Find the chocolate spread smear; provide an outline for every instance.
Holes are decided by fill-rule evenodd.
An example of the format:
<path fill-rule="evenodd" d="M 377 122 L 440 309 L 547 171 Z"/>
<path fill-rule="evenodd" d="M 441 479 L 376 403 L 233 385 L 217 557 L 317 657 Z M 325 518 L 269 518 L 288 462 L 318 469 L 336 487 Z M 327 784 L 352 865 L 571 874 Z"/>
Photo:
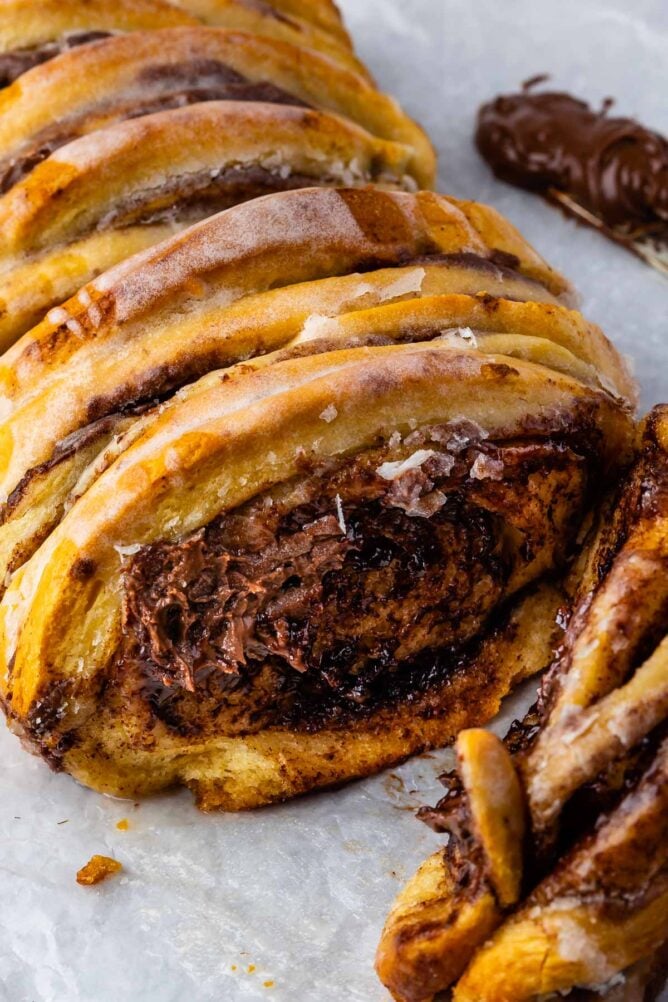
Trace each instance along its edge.
<path fill-rule="evenodd" d="M 551 468 L 569 495 L 576 479 L 575 508 L 582 459 L 552 443 L 498 446 L 480 442 L 474 449 L 456 435 L 446 452 L 435 428 L 429 449 L 420 438 L 405 470 L 384 447 L 316 475 L 311 474 L 216 519 L 201 530 L 177 542 L 164 541 L 143 547 L 124 564 L 123 637 L 113 673 L 126 692 L 136 690 L 168 726 L 198 730 L 229 705 L 230 692 L 255 690 L 256 719 L 245 718 L 237 725 L 244 730 L 263 720 L 312 727 L 323 714 L 341 715 L 344 707 L 360 708 L 390 697 L 407 677 L 413 692 L 447 661 L 454 664 L 506 597 L 513 573 L 543 548 L 567 546 L 563 525 L 548 527 L 537 507 L 516 503 L 534 477 Z M 479 472 L 489 460 L 490 476 L 469 477 L 473 462 Z"/>
<path fill-rule="evenodd" d="M 564 92 L 532 92 L 530 81 L 520 93 L 500 96 L 480 108 L 475 139 L 478 149 L 498 177 L 519 187 L 549 195 L 551 190 L 564 193 L 599 219 L 610 229 L 622 229 L 630 234 L 640 228 L 665 235 L 668 231 L 668 143 L 665 138 L 629 118 L 607 116 L 610 101 L 599 111 L 594 111 L 584 102 Z"/>
<path fill-rule="evenodd" d="M 63 53 L 79 46 L 110 37 L 113 33 L 105 31 L 70 32 L 57 39 L 38 46 L 15 50 L 0 54 L 0 89 L 7 87 L 27 71 L 50 60 Z"/>

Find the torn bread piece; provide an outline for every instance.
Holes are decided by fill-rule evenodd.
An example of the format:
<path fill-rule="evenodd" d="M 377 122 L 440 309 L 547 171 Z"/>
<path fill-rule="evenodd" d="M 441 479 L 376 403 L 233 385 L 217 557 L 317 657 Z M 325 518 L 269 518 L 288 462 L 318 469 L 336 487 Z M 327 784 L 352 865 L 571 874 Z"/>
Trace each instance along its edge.
<path fill-rule="evenodd" d="M 665 974 L 665 943 L 668 938 L 668 765 L 665 626 L 668 601 L 665 589 L 668 529 L 668 407 L 656 407 L 643 424 L 636 463 L 602 510 L 597 531 L 584 563 L 576 602 L 558 658 L 542 686 L 539 702 L 521 727 L 512 729 L 507 742 L 525 793 L 529 823 L 523 858 L 525 876 L 521 904 L 507 915 L 494 913 L 495 931 L 491 932 L 489 914 L 474 925 L 464 951 L 452 952 L 443 927 L 430 933 L 443 939 L 445 955 L 431 958 L 419 937 L 419 926 L 408 926 L 400 951 L 384 954 L 383 979 L 392 988 L 398 974 L 409 990 L 396 998 L 431 1000 L 437 991 L 451 987 L 454 1002 L 529 1002 L 552 995 L 580 1000 L 601 995 L 627 1000 L 655 998 Z M 388 921 L 395 924 L 425 909 L 438 909 L 447 891 L 425 892 L 418 873 L 406 890 L 411 911 L 400 903 Z M 437 807 L 423 812 L 424 819 L 446 830 L 451 806 L 461 794 L 462 778 L 448 777 L 449 793 Z M 429 969 L 448 975 L 420 990 Z M 481 866 L 471 849 L 464 860 L 477 875 Z M 488 796 L 499 784 L 488 784 Z M 411 959 L 401 968 L 399 957 Z"/>

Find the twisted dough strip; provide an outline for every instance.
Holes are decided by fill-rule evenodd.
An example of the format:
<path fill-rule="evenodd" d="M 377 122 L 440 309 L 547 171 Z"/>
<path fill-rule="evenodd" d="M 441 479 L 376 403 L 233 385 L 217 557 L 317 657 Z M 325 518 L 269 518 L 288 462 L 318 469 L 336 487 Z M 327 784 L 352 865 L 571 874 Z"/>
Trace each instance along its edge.
<path fill-rule="evenodd" d="M 583 835 L 549 874 L 504 922 L 500 902 L 469 936 L 466 955 L 457 953 L 458 971 L 453 972 L 453 957 L 429 956 L 419 915 L 424 908 L 444 915 L 458 895 L 446 876 L 436 895 L 424 895 L 420 873 L 414 877 L 391 915 L 381 943 L 379 972 L 392 991 L 399 976 L 397 999 L 426 1000 L 453 982 L 470 958 L 470 963 L 453 989 L 454 1002 L 529 1002 L 554 992 L 567 993 L 578 986 L 591 990 L 624 977 L 624 972 L 638 964 L 638 992 L 649 979 L 653 955 L 668 937 L 668 742 L 663 738 L 668 707 L 666 692 L 665 586 L 668 497 L 668 407 L 656 408 L 645 422 L 641 455 L 622 488 L 613 519 L 598 532 L 581 586 L 579 605 L 569 625 L 563 652 L 550 677 L 543 698 L 547 720 L 517 760 L 528 796 L 534 838 L 532 866 L 547 867 L 557 848 L 558 822 L 574 793 L 589 783 L 589 798 L 605 807 L 593 830 Z M 456 843 L 479 881 L 484 870 L 470 847 Z M 483 800 L 494 795 L 494 785 L 482 781 L 476 791 Z M 392 930 L 403 925 L 403 940 L 393 942 Z M 443 975 L 426 983 L 425 971 L 436 970 Z M 443 866 L 443 854 L 436 854 L 429 867 Z M 452 948 L 446 932 L 441 930 L 443 950 Z M 441 802 L 447 828 L 450 800 Z M 569 823 L 583 831 L 576 811 Z M 499 927 L 483 946 L 493 924 Z"/>
<path fill-rule="evenodd" d="M 358 198 L 352 191 L 335 194 L 312 190 L 257 202 L 217 217 L 89 286 L 9 351 L 0 366 L 5 420 L 0 436 L 3 482 L 8 499 L 0 530 L 0 580 L 20 565 L 61 516 L 83 471 L 129 423 L 128 411 L 217 366 L 281 348 L 312 352 L 349 344 L 445 338 L 456 345 L 522 358 L 564 373 L 593 388 L 611 388 L 618 398 L 633 398 L 635 388 L 605 337 L 577 314 L 557 305 L 545 287 L 490 262 L 490 251 L 466 217 L 472 207 L 429 195 L 404 196 L 367 192 Z M 556 289 L 559 281 L 497 216 L 478 212 L 476 219 L 491 245 L 522 254 L 517 268 L 540 275 Z M 350 275 L 346 271 L 384 261 L 398 267 Z M 212 291 L 192 297 L 194 283 L 205 280 Z M 307 212 L 310 224 L 301 231 L 294 219 Z M 143 298 L 147 287 L 158 290 L 155 303 Z M 475 247 L 479 253 L 456 256 L 461 249 Z M 322 280 L 319 276 L 340 273 L 342 278 Z M 420 263 L 400 266 L 416 254 Z M 287 288 L 254 292 L 281 283 Z M 333 318 L 349 314 L 338 326 Z"/>
<path fill-rule="evenodd" d="M 255 0 L 194 0 L 175 5 L 165 0 L 117 0 L 112 4 L 99 0 L 0 0 L 0 84 L 8 85 L 33 66 L 47 61 L 64 51 L 104 35 L 203 23 L 211 26 L 247 32 L 317 50 L 368 78 L 368 72 L 354 55 L 350 41 L 338 17 L 328 26 L 318 24 L 317 3 L 313 5 L 317 17 L 312 17 L 303 9 L 298 14 L 277 11 L 277 5 Z"/>
<path fill-rule="evenodd" d="M 98 789 L 147 792 L 181 780 L 194 787 L 203 806 L 248 807 L 366 772 L 451 734 L 459 722 L 484 717 L 525 664 L 517 654 L 494 660 L 495 648 L 442 685 L 431 683 L 422 696 L 380 707 L 346 724 L 344 744 L 338 727 L 322 722 L 311 736 L 272 717 L 282 705 L 271 695 L 270 709 L 261 702 L 249 735 L 235 733 L 235 714 L 250 712 L 262 689 L 247 695 L 239 706 L 210 716 L 209 701 L 184 663 L 169 660 L 168 689 L 177 700 L 163 724 L 146 721 L 153 704 L 129 668 L 118 677 L 129 690 L 113 698 L 114 653 L 123 634 L 124 554 L 134 554 L 152 543 L 185 540 L 226 513 L 241 513 L 270 496 L 270 506 L 312 489 L 321 500 L 335 537 L 364 502 L 357 479 L 346 481 L 350 456 L 372 471 L 375 491 L 386 492 L 411 457 L 435 463 L 434 474 L 445 492 L 461 492 L 496 518 L 511 573 L 500 586 L 488 569 L 469 577 L 464 610 L 450 619 L 441 608 L 404 595 L 395 613 L 401 620 L 415 601 L 435 619 L 421 628 L 388 623 L 400 659 L 428 646 L 477 635 L 501 593 L 511 598 L 553 564 L 568 535 L 586 483 L 584 459 L 567 447 L 569 435 L 593 456 L 602 443 L 609 461 L 624 453 L 629 421 L 610 397 L 542 367 L 436 343 L 347 348 L 206 377 L 157 412 L 141 433 L 89 486 L 27 564 L 14 577 L 2 605 L 4 694 L 11 716 L 51 760 Z M 439 446 L 417 452 L 410 434 L 424 435 L 435 422 L 462 460 L 442 456 Z M 484 473 L 485 457 L 503 456 L 504 480 L 498 483 Z M 189 727 L 175 728 L 175 714 L 195 715 L 203 737 L 193 741 Z M 532 428 L 540 443 L 522 443 L 530 399 Z M 463 564 L 442 565 L 443 588 L 452 574 L 460 580 Z M 305 460 L 325 480 L 298 479 Z M 463 412 L 475 431 L 472 438 L 457 431 Z M 372 613 L 364 631 L 387 628 Z M 104 677 L 112 684 L 107 698 L 99 699 Z M 327 469 L 344 479 L 329 484 Z M 451 525 L 446 502 L 443 527 Z M 335 497 L 342 499 L 337 523 Z"/>
<path fill-rule="evenodd" d="M 332 0 L 243 0 L 252 9 L 270 8 L 287 17 L 310 23 L 322 30 L 335 37 L 347 47 L 351 48 L 351 41 L 336 3 Z M 220 9 L 225 9 L 226 0 L 172 0 L 176 6 L 182 7 L 195 14 L 207 23 L 214 23 Z"/>
<path fill-rule="evenodd" d="M 89 285 L 6 352 L 0 365 L 4 425 L 0 432 L 2 488 L 8 495 L 31 467 L 49 460 L 53 444 L 104 413 L 104 400 L 117 407 L 145 397 L 147 375 L 164 371 L 165 384 L 151 384 L 149 396 L 174 384 L 169 372 L 182 356 L 187 380 L 195 350 L 209 356 L 218 342 L 217 365 L 255 354 L 265 346 L 279 348 L 297 334 L 319 304 L 335 314 L 346 310 L 344 304 L 373 303 L 422 291 L 431 292 L 458 286 L 463 277 L 473 292 L 486 289 L 495 275 L 492 246 L 518 256 L 515 290 L 552 301 L 546 289 L 521 281 L 522 271 L 561 291 L 565 285 L 493 210 L 486 210 L 487 240 L 467 217 L 471 205 L 424 193 L 415 196 L 375 191 L 309 189 L 255 200 L 211 218 L 109 271 Z M 384 265 L 401 267 L 408 260 L 426 258 L 415 267 L 352 280 L 324 289 L 302 283 Z M 614 368 L 616 358 L 599 334 L 597 357 L 609 359 L 608 378 L 621 380 L 620 393 L 624 392 L 623 368 Z M 51 426 L 40 433 L 34 409 L 43 410 L 52 386 L 60 396 L 48 404 Z M 266 300 L 270 321 L 262 314 L 254 321 L 259 303 L 254 294 L 282 286 L 286 290 Z M 91 395 L 100 400 L 94 411 L 89 407 Z M 116 366 L 122 359 L 123 383 Z M 108 384 L 102 372 L 110 365 Z M 495 288 L 501 290 L 502 272 Z M 137 351 L 136 361 L 127 353 Z"/>
<path fill-rule="evenodd" d="M 647 658 L 643 652 L 652 636 L 664 628 L 668 606 L 668 419 L 666 409 L 656 409 L 646 422 L 643 456 L 627 484 L 612 529 L 603 530 L 598 543 L 596 561 L 582 587 L 591 587 L 591 597 L 585 597 L 571 626 L 562 660 L 556 667 L 549 700 L 549 716 L 536 741 L 521 763 L 536 834 L 548 838 L 564 803 L 582 785 L 593 780 L 605 767 L 635 746 L 668 716 L 668 638 L 651 647 Z M 618 538 L 623 541 L 618 553 L 611 559 L 608 552 Z M 596 590 L 597 577 L 605 573 L 604 584 Z"/>
<path fill-rule="evenodd" d="M 516 903 L 521 890 L 525 808 L 521 789 L 510 756 L 501 742 L 487 731 L 473 729 L 460 732 L 455 747 L 462 788 L 449 806 L 453 837 L 446 849 L 429 858 L 399 895 L 385 925 L 376 959 L 377 973 L 396 999 L 414 1002 L 429 998 L 461 976 L 469 958 L 502 921 L 503 909 Z"/>
<path fill-rule="evenodd" d="M 379 138 L 402 143 L 411 150 L 410 171 L 421 186 L 431 185 L 436 166 L 433 149 L 421 129 L 402 113 L 395 101 L 377 91 L 365 78 L 313 50 L 255 34 L 203 27 L 177 27 L 111 37 L 78 47 L 26 72 L 0 95 L 0 172 L 5 190 L 50 153 L 72 139 L 124 118 L 208 99 L 260 99 L 319 108 L 349 118 Z"/>
<path fill-rule="evenodd" d="M 592 987 L 605 984 L 643 958 L 650 956 L 668 938 L 668 742 L 662 743 L 655 760 L 638 785 L 586 840 L 561 862 L 556 871 L 541 884 L 476 955 L 454 990 L 454 1002 L 528 1002 L 543 994 L 568 991 L 575 985 Z"/>
<path fill-rule="evenodd" d="M 338 116 L 299 108 L 256 102 L 223 102 L 213 101 L 121 122 L 61 147 L 0 199 L 0 221 L 5 237 L 0 263 L 0 348 L 7 348 L 54 307 L 107 268 L 198 220 L 228 206 L 271 192 L 320 185 L 362 185 L 374 183 L 390 188 L 414 186 L 406 172 L 409 153 L 403 146 L 379 140 Z"/>

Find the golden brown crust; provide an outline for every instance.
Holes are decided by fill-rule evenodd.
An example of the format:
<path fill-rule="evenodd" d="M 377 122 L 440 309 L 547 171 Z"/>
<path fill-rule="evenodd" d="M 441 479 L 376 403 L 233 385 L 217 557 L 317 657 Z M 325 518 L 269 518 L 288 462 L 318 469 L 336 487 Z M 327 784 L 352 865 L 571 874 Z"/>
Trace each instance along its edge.
<path fill-rule="evenodd" d="M 435 166 L 433 151 L 423 132 L 402 113 L 394 101 L 378 92 L 365 78 L 310 49 L 301 48 L 286 42 L 247 33 L 207 27 L 184 27 L 132 33 L 81 46 L 27 72 L 0 94 L 0 158 L 7 169 L 19 158 L 31 155 L 46 143 L 58 144 L 144 110 L 155 110 L 155 103 L 193 89 L 215 90 L 226 83 L 225 71 L 233 71 L 252 84 L 269 84 L 290 100 L 343 115 L 382 139 L 403 143 L 412 150 L 410 169 L 421 186 L 431 185 Z"/>
<path fill-rule="evenodd" d="M 525 811 L 523 796 L 510 756 L 498 738 L 482 729 L 462 730 L 456 741 L 458 769 L 462 787 L 457 798 L 452 798 L 450 841 L 447 848 L 429 858 L 398 896 L 384 928 L 376 958 L 378 975 L 398 1002 L 420 1002 L 430 998 L 460 978 L 470 958 L 502 922 L 504 910 L 516 903 L 520 895 Z"/>
<path fill-rule="evenodd" d="M 252 9 L 267 7 L 282 15 L 312 24 L 331 35 L 348 48 L 353 47 L 338 7 L 334 0 L 265 0 L 241 0 Z M 207 23 L 215 23 L 219 10 L 225 8 L 227 0 L 173 0 L 174 4 L 185 9 L 199 17 Z"/>
<path fill-rule="evenodd" d="M 134 253 L 139 242 L 142 249 L 191 223 L 234 204 L 275 191 L 315 185 L 378 185 L 399 188 L 412 185 L 406 173 L 408 153 L 404 147 L 379 140 L 339 117 L 311 110 L 258 102 L 211 102 L 122 122 L 61 147 L 0 199 L 0 224 L 7 237 L 0 261 L 0 345 L 6 347 L 41 319 L 49 308 L 63 301 L 98 274 Z M 64 268 L 64 255 L 79 265 Z"/>
<path fill-rule="evenodd" d="M 78 33 L 97 32 L 117 33 L 182 26 L 195 26 L 199 23 L 231 30 L 247 32 L 315 50 L 367 77 L 368 71 L 355 57 L 347 35 L 319 26 L 314 20 L 293 14 L 279 14 L 269 3 L 257 3 L 252 0 L 196 0 L 178 5 L 162 0 L 118 0 L 113 4 L 100 0 L 32 0 L 0 0 L 0 53 L 20 53 L 61 41 Z M 45 59 L 57 54 L 57 45 L 51 55 L 48 49 Z"/>
<path fill-rule="evenodd" d="M 535 831 L 547 838 L 567 800 L 581 785 L 590 782 L 616 759 L 623 757 L 668 716 L 668 690 L 667 686 L 668 640 L 662 638 L 668 601 L 668 456 L 664 448 L 668 414 L 667 408 L 657 408 L 646 422 L 643 453 L 624 488 L 611 524 L 604 524 L 593 547 L 594 555 L 582 584 L 580 605 L 574 616 L 561 661 L 554 669 L 548 719 L 534 746 L 522 762 Z"/>
<path fill-rule="evenodd" d="M 646 776 L 613 813 L 533 893 L 523 905 L 479 951 L 453 993 L 457 1002 L 531 1002 L 537 995 L 567 991 L 574 986 L 590 987 L 604 985 L 631 965 L 652 954 L 668 937 L 668 745 L 664 745 Z"/>
<path fill-rule="evenodd" d="M 484 291 L 495 276 L 484 268 L 491 252 L 463 214 L 445 198 L 425 193 L 410 195 L 392 192 L 309 189 L 255 200 L 214 217 L 106 273 L 49 316 L 4 355 L 0 373 L 6 423 L 0 431 L 0 471 L 6 496 L 32 467 L 47 460 L 55 442 L 116 406 L 164 392 L 179 365 L 185 372 L 182 382 L 205 371 L 196 356 L 208 361 L 207 369 L 282 346 L 301 328 L 310 287 L 297 288 L 292 304 L 286 311 L 286 296 L 273 295 L 266 303 L 266 312 L 281 306 L 268 325 L 255 300 L 242 298 L 270 289 L 428 256 L 455 255 L 454 265 L 469 263 L 456 257 L 461 251 L 473 251 L 482 266 L 468 280 Z M 377 292 L 379 296 L 416 295 L 434 272 L 427 261 L 406 273 L 405 293 L 400 273 Z M 52 387 L 57 394 L 48 405 L 50 424 L 38 435 L 35 407 L 42 413 Z M 365 276 L 343 285 L 351 293 L 375 295 Z M 536 256 L 527 245 L 517 270 L 533 269 Z M 104 352 L 106 360 L 92 368 L 85 362 Z M 496 244 L 503 249 L 505 233 L 498 231 Z M 545 281 L 554 285 L 551 271 L 544 268 Z M 40 384 L 39 398 L 31 392 L 37 380 Z M 154 380 L 161 375 L 167 384 L 164 389 Z"/>

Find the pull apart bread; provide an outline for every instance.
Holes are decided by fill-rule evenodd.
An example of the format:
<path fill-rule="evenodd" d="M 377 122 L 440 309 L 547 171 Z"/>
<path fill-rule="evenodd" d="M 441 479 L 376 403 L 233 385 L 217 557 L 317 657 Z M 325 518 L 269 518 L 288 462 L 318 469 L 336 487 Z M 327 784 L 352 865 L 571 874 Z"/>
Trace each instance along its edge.
<path fill-rule="evenodd" d="M 526 721 L 512 729 L 505 745 L 484 731 L 464 731 L 457 740 L 458 771 L 444 778 L 449 793 L 435 809 L 422 812 L 425 820 L 451 835 L 447 847 L 425 863 L 399 897 L 387 923 L 378 954 L 378 972 L 398 1001 L 425 1002 L 452 985 L 454 1002 L 524 1002 L 555 997 L 641 1002 L 654 999 L 668 968 L 668 655 L 668 406 L 656 408 L 645 421 L 639 457 L 617 494 L 603 507 L 598 534 L 585 558 L 578 598 L 560 652 Z"/>
<path fill-rule="evenodd" d="M 64 52 L 103 38 L 129 32 L 202 24 L 251 33 L 319 51 L 339 63 L 369 78 L 368 70 L 356 57 L 337 10 L 332 3 L 307 0 L 267 2 L 263 0 L 186 0 L 176 3 L 165 0 L 116 0 L 113 4 L 105 0 L 0 0 L 0 87 L 8 86 L 24 73 Z"/>
<path fill-rule="evenodd" d="M 488 719 L 515 682 L 549 662 L 562 593 L 558 584 L 592 500 L 631 458 L 634 388 L 619 357 L 600 332 L 563 304 L 568 286 L 493 209 L 428 193 L 313 188 L 265 196 L 224 211 L 117 266 L 89 284 L 14 345 L 1 360 L 0 470 L 5 498 L 0 536 L 6 592 L 0 608 L 1 695 L 12 726 L 51 763 L 96 789 L 128 797 L 186 783 L 205 809 L 252 807 L 367 774 Z"/>
<path fill-rule="evenodd" d="M 357 66 L 348 42 L 319 27 L 250 0 L 209 0 L 201 17 L 158 0 L 126 0 L 118 4 L 80 0 L 0 0 L 0 76 L 17 78 L 0 93 L 0 203 L 0 347 L 2 351 L 91 279 L 124 259 L 203 218 L 239 202 L 271 192 L 313 186 L 375 186 L 412 191 L 433 184 L 435 155 L 425 135 L 390 98 L 378 92 L 365 72 Z"/>

